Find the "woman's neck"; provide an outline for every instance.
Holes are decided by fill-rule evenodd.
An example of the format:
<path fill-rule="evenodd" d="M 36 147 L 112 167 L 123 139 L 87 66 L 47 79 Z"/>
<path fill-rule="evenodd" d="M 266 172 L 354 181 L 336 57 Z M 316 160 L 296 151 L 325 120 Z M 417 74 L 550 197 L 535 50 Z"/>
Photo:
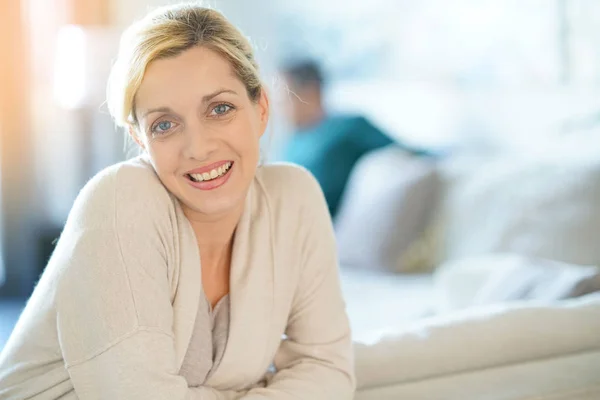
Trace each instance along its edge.
<path fill-rule="evenodd" d="M 188 218 L 195 233 L 197 242 L 200 250 L 202 266 L 204 271 L 219 269 L 230 264 L 234 233 L 243 211 L 243 205 L 232 211 L 219 217 L 208 219 L 191 211 L 184 212 Z"/>

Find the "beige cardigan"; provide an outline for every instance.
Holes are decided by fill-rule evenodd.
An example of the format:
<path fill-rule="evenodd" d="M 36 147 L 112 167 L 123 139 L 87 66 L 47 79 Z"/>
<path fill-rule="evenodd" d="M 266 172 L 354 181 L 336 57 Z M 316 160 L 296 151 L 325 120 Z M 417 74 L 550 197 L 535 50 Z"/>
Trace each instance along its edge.
<path fill-rule="evenodd" d="M 221 363 L 204 387 L 189 388 L 184 378 L 178 374 L 192 334 L 201 288 L 200 258 L 192 228 L 174 197 L 166 190 L 145 158 L 140 157 L 104 170 L 88 183 L 76 200 L 56 249 L 0 358 L 0 399 L 162 400 L 295 399 L 323 400 L 352 399 L 354 383 L 350 330 L 340 289 L 333 232 L 323 196 L 317 183 L 307 172 L 297 167 L 285 165 L 259 167 L 248 194 L 244 212 L 236 230 L 230 280 L 231 322 L 228 343 Z M 266 374 L 272 362 L 278 372 Z M 267 384 L 256 384 L 266 377 Z"/>

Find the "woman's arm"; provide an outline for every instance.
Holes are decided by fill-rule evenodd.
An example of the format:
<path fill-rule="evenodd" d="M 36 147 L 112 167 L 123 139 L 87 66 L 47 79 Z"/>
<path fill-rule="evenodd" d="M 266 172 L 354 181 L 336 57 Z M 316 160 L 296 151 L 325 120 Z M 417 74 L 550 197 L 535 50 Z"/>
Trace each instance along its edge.
<path fill-rule="evenodd" d="M 353 398 L 355 386 L 351 335 L 340 286 L 334 234 L 325 200 L 319 185 L 308 172 L 295 168 L 295 176 L 290 181 L 300 189 L 299 194 L 303 200 L 303 213 L 307 218 L 300 223 L 302 231 L 300 281 L 297 288 L 286 331 L 287 339 L 283 341 L 275 357 L 274 363 L 277 371 L 265 388 L 252 389 L 243 399 L 275 399 L 348 400 Z"/>
<path fill-rule="evenodd" d="M 61 271 L 57 284 L 56 301 L 57 329 L 63 358 L 78 398 L 82 400 L 117 400 L 227 400 L 240 398 L 245 392 L 220 391 L 207 387 L 189 388 L 185 379 L 179 375 L 175 352 L 173 325 L 173 311 L 167 265 L 175 259 L 176 241 L 172 223 L 174 216 L 171 201 L 166 192 L 147 171 L 124 169 L 91 181 L 81 193 L 72 211 L 51 263 Z"/>

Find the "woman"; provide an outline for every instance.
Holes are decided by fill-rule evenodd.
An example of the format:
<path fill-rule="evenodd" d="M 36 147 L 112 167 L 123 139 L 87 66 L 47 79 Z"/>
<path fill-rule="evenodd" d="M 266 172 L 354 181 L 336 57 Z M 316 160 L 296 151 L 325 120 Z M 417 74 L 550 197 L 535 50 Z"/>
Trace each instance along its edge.
<path fill-rule="evenodd" d="M 317 182 L 302 168 L 284 165 L 258 167 L 260 139 L 269 118 L 269 99 L 260 81 L 250 44 L 219 12 L 193 5 L 178 5 L 157 10 L 126 31 L 109 83 L 108 102 L 111 113 L 143 150 L 142 156 L 102 171 L 86 185 L 76 200 L 56 249 L 0 358 L 0 399 L 171 399 L 352 399 L 354 385 L 350 331 L 339 286 L 333 233 L 324 199 Z"/>

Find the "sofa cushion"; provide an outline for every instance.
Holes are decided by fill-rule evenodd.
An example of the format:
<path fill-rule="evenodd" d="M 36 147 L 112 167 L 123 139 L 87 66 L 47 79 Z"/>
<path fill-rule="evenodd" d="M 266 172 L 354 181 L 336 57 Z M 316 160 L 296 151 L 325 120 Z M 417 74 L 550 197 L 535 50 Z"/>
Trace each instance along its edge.
<path fill-rule="evenodd" d="M 502 252 L 514 253 L 582 265 L 600 265 L 600 247 L 597 242 L 600 232 L 600 157 L 580 152 L 568 156 L 559 152 L 542 155 L 521 155 L 501 156 L 490 161 L 477 161 L 456 169 L 461 160 L 448 161 L 441 170 L 444 177 L 445 189 L 442 214 L 444 230 L 440 260 L 445 261 Z"/>
<path fill-rule="evenodd" d="M 335 221 L 335 226 L 340 262 L 343 266 L 376 269 L 398 272 L 427 268 L 423 264 L 417 265 L 415 254 L 417 249 L 423 247 L 419 242 L 424 236 L 431 221 L 438 201 L 440 182 L 434 165 L 431 161 L 410 156 L 398 147 L 391 146 L 368 154 L 359 161 L 352 172 L 341 206 Z"/>

